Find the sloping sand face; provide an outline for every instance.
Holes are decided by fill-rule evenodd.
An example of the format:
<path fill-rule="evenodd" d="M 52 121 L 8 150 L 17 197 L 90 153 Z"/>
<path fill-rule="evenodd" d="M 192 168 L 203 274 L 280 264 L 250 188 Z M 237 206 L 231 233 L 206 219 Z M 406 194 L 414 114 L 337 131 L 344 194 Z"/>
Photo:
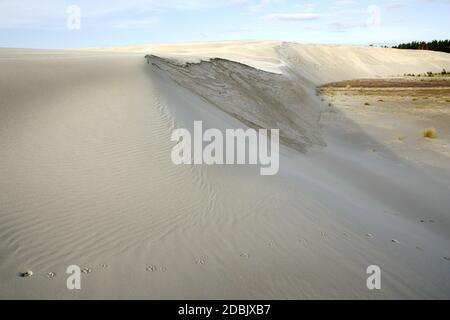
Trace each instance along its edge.
<path fill-rule="evenodd" d="M 339 113 L 332 117 L 322 110 L 328 108 L 315 94 L 316 84 L 353 78 L 450 69 L 450 58 L 443 54 L 350 47 L 307 46 L 267 42 L 238 43 L 105 49 L 112 52 L 77 52 L 1 50 L 0 55 L 0 292 L 0 298 L 287 298 L 291 299 L 314 298 L 450 298 L 449 252 L 450 244 L 450 170 L 444 167 L 437 170 L 429 163 L 416 163 L 400 157 L 378 136 L 366 131 L 364 124 Z M 194 120 L 202 120 L 206 127 L 224 129 L 251 126 L 279 126 L 286 136 L 298 143 L 299 148 L 282 147 L 280 174 L 263 178 L 255 166 L 174 166 L 170 158 L 172 129 L 191 128 Z M 69 291 L 66 286 L 66 267 L 74 264 L 93 271 L 82 276 L 82 291 Z M 376 264 L 382 268 L 382 291 L 370 291 L 366 288 L 367 266 Z M 143 52 L 165 57 L 147 65 Z M 17 274 L 31 269 L 34 276 L 24 279 Z M 186 67 L 185 62 L 198 62 Z"/>
<path fill-rule="evenodd" d="M 314 145 L 323 145 L 319 124 L 321 110 L 312 98 L 311 88 L 306 88 L 301 85 L 290 76 L 282 74 L 277 74 L 264 71 L 236 62 L 217 58 L 192 64 L 180 64 L 166 59 L 162 59 L 154 56 L 149 58 L 151 64 L 167 73 L 176 83 L 201 97 L 209 103 L 254 129 L 264 128 L 269 129 L 273 128 L 280 129 L 282 142 L 291 147 L 301 152 L 305 151 L 306 147 Z"/>

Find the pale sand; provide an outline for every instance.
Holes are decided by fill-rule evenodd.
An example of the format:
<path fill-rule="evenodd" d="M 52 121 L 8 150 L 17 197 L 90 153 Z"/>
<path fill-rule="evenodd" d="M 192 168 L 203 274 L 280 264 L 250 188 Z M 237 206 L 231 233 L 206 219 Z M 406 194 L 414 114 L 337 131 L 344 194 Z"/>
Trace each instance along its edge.
<path fill-rule="evenodd" d="M 450 54 L 360 47 L 306 45 L 270 42 L 239 42 L 233 43 L 188 44 L 96 49 L 85 51 L 44 51 L 13 49 L 0 49 L 0 298 L 138 298 L 201 299 L 216 298 L 309 299 L 450 298 L 450 234 L 450 137 L 446 129 L 436 140 L 424 142 L 420 137 L 422 126 L 432 121 L 427 117 L 416 123 L 406 113 L 357 109 L 362 98 L 316 97 L 316 86 L 332 81 L 434 71 L 450 70 Z M 281 126 L 287 146 L 282 148 L 280 175 L 262 178 L 256 166 L 174 166 L 170 159 L 172 128 L 191 127 L 194 120 L 202 120 L 207 127 L 223 129 L 245 127 L 239 119 L 248 125 Z M 67 291 L 65 270 L 72 263 L 92 271 L 82 277 L 82 291 Z M 374 263 L 382 268 L 382 291 L 369 291 L 366 287 L 366 268 Z M 145 53 L 192 63 L 219 57 L 248 65 L 215 60 L 185 67 L 154 57 L 148 66 Z M 387 143 L 394 131 L 407 136 L 408 144 Z M 18 274 L 32 269 L 33 277 L 21 278 Z"/>

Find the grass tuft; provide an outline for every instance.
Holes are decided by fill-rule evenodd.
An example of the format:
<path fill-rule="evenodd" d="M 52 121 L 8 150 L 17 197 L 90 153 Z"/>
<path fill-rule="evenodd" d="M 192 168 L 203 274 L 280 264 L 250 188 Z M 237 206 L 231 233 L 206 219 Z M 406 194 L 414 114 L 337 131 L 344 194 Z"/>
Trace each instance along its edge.
<path fill-rule="evenodd" d="M 433 139 L 437 138 L 437 132 L 435 128 L 428 128 L 423 131 L 423 137 L 429 139 Z"/>

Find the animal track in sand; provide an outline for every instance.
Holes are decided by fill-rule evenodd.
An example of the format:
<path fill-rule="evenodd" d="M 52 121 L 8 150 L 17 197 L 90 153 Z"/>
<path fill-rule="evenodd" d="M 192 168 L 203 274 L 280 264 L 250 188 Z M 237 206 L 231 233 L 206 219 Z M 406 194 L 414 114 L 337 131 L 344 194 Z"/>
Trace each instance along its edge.
<path fill-rule="evenodd" d="M 202 257 L 198 259 L 196 259 L 195 263 L 198 265 L 205 265 L 207 262 L 208 257 L 207 256 L 203 256 L 205 257 Z"/>
<path fill-rule="evenodd" d="M 82 269 L 82 273 L 87 274 L 88 274 L 92 273 L 92 269 L 87 267 L 86 267 Z"/>
<path fill-rule="evenodd" d="M 266 243 L 267 246 L 272 248 L 276 246 L 277 245 L 275 241 L 273 240 L 271 240 Z"/>
<path fill-rule="evenodd" d="M 52 279 L 56 276 L 56 273 L 54 272 L 50 272 L 46 274 L 47 278 Z"/>
<path fill-rule="evenodd" d="M 109 264 L 104 263 L 100 264 L 100 267 L 104 269 L 106 269 L 110 266 L 107 265 Z"/>
<path fill-rule="evenodd" d="M 395 244 L 399 244 L 401 242 L 397 241 L 399 240 L 393 239 L 390 241 Z"/>
<path fill-rule="evenodd" d="M 167 272 L 167 268 L 166 266 L 162 266 L 158 268 L 158 266 L 154 265 L 149 265 L 146 267 L 146 271 L 151 272 L 157 272 L 158 270 L 162 272 Z"/>
<path fill-rule="evenodd" d="M 154 265 L 150 265 L 146 267 L 146 271 L 151 272 L 155 272 L 157 271 L 157 267 Z"/>
<path fill-rule="evenodd" d="M 320 235 L 323 239 L 327 240 L 325 239 L 329 239 L 328 233 L 323 231 L 320 231 Z"/>
<path fill-rule="evenodd" d="M 309 246 L 309 242 L 307 238 L 301 238 L 298 240 L 300 244 L 301 244 L 305 247 L 308 247 Z"/>
<path fill-rule="evenodd" d="M 370 233 L 367 233 L 366 236 L 367 238 L 371 238 L 371 239 L 375 237 Z"/>
<path fill-rule="evenodd" d="M 249 257 L 251 256 L 247 253 L 242 253 L 241 252 L 240 257 L 247 259 L 251 258 Z"/>

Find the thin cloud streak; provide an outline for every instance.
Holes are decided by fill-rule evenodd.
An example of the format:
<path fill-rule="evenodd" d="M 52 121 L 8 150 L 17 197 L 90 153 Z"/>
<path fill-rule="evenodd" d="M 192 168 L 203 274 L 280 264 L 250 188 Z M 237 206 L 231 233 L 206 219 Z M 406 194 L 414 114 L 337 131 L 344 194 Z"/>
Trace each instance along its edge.
<path fill-rule="evenodd" d="M 320 19 L 323 15 L 312 13 L 279 13 L 277 14 L 272 14 L 261 17 L 262 19 L 267 20 L 292 21 L 305 21 L 316 20 Z"/>

